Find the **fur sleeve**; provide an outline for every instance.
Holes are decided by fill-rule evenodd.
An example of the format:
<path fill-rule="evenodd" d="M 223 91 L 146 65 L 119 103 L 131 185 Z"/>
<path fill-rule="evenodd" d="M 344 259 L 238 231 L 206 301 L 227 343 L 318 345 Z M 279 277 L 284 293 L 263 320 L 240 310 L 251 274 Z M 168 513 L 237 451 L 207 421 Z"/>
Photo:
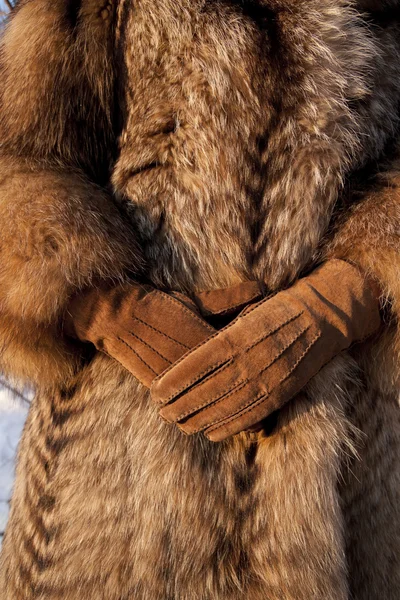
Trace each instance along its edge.
<path fill-rule="evenodd" d="M 390 170 L 380 175 L 369 193 L 359 203 L 354 205 L 341 221 L 337 229 L 333 240 L 328 249 L 328 257 L 342 258 L 356 263 L 370 276 L 377 280 L 382 291 L 382 305 L 389 309 L 397 324 L 400 318 L 400 159 L 396 159 Z"/>
<path fill-rule="evenodd" d="M 140 262 L 132 234 L 121 218 L 111 198 L 83 177 L 71 172 L 44 171 L 10 159 L 2 159 L 0 163 L 3 176 L 0 180 L 0 219 L 1 231 L 0 256 L 0 369 L 9 375 L 39 384 L 48 384 L 69 376 L 76 367 L 80 355 L 62 336 L 62 317 L 69 298 L 74 291 L 96 280 L 109 278 L 122 279 L 125 271 Z"/>
<path fill-rule="evenodd" d="M 0 370 L 9 376 L 45 386 L 62 381 L 74 372 L 80 361 L 80 350 L 72 345 L 62 333 L 62 320 L 70 295 L 97 280 L 110 278 L 121 279 L 126 270 L 133 271 L 140 265 L 139 253 L 132 233 L 103 187 L 107 183 L 115 139 L 112 122 L 114 69 L 112 56 L 113 40 L 113 5 L 102 0 L 85 0 L 75 3 L 58 0 L 35 0 L 35 2 L 21 2 L 13 12 L 1 38 L 0 62 Z"/>

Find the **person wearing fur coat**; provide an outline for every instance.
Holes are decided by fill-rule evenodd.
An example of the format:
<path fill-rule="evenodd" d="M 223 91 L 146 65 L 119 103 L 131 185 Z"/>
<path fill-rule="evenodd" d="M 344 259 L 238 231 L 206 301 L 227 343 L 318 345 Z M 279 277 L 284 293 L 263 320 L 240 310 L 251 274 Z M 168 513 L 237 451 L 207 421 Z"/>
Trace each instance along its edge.
<path fill-rule="evenodd" d="M 19 0 L 1 38 L 0 71 L 0 368 L 8 377 L 34 385 L 36 393 L 20 443 L 15 487 L 0 562 L 0 598 L 6 600 L 393 600 L 400 598 L 400 331 L 400 159 L 398 140 L 400 85 L 400 10 L 395 0 Z"/>

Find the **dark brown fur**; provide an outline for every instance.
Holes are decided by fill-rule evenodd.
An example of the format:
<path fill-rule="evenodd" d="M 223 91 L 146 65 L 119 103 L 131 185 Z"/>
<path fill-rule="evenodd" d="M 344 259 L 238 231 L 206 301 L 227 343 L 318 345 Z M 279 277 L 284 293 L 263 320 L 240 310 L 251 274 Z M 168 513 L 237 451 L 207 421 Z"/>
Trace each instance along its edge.
<path fill-rule="evenodd" d="M 22 2 L 5 35 L 2 56 L 2 77 L 0 217 L 3 231 L 0 248 L 1 365 L 9 374 L 34 380 L 38 388 L 21 443 L 15 493 L 1 560 L 0 590 L 7 599 L 202 600 L 396 600 L 400 591 L 399 451 L 398 356 L 400 193 L 398 186 L 400 170 L 395 160 L 383 181 L 372 182 L 359 198 L 356 194 L 356 170 L 370 172 L 395 138 L 400 90 L 398 23 L 373 12 L 368 21 L 342 0 L 279 0 L 239 2 L 224 0 L 123 0 L 109 22 L 101 2 L 84 1 L 73 19 L 64 2 Z M 148 277 L 160 286 L 191 291 L 220 287 L 248 277 L 263 278 L 270 289 L 281 289 L 326 256 L 341 256 L 359 263 L 381 281 L 389 319 L 378 338 L 336 358 L 277 416 L 272 434 L 242 434 L 223 444 L 213 444 L 200 436 L 186 437 L 160 420 L 146 390 L 109 358 L 98 355 L 86 366 L 61 335 L 55 336 L 70 295 L 79 288 L 138 268 L 137 240 L 143 249 Z M 107 181 L 109 166 L 116 204 L 99 186 Z M 358 8 L 386 10 L 388 3 L 359 3 Z"/>

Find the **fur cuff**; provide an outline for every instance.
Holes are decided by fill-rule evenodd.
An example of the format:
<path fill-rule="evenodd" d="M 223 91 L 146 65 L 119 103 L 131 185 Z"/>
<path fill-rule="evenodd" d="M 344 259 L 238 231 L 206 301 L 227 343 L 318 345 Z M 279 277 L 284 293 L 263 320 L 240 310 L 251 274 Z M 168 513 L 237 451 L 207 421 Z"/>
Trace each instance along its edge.
<path fill-rule="evenodd" d="M 79 361 L 79 353 L 62 334 L 62 317 L 71 295 L 80 289 L 97 281 L 111 279 L 123 282 L 125 272 L 140 267 L 141 260 L 132 232 L 121 217 L 111 198 L 79 174 L 35 169 L 7 159 L 1 159 L 1 172 L 8 174 L 0 182 L 0 221 L 2 228 L 0 251 L 0 367 L 7 375 L 31 381 L 35 384 L 52 383 L 73 373 Z"/>
<path fill-rule="evenodd" d="M 337 230 L 334 238 L 327 251 L 327 258 L 340 258 L 358 265 L 368 277 L 375 279 L 381 291 L 381 305 L 384 311 L 388 316 L 397 332 L 398 341 L 396 345 L 400 356 L 400 330 L 399 326 L 400 318 L 400 169 L 395 170 L 380 179 L 377 186 L 367 199 L 356 205 L 347 215 Z"/>

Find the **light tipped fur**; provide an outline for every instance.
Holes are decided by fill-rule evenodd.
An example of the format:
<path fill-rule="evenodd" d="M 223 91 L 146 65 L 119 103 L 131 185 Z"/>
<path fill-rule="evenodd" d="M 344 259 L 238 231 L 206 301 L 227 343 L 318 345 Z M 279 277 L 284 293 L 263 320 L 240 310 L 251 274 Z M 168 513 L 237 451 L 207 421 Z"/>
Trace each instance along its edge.
<path fill-rule="evenodd" d="M 25 62 L 9 57 L 8 81 L 21 86 L 28 104 L 22 130 L 12 133 L 12 105 L 2 111 L 6 167 L 0 188 L 0 218 L 8 243 L 0 245 L 1 338 L 8 341 L 0 358 L 15 375 L 31 364 L 41 371 L 39 392 L 32 406 L 21 444 L 15 490 L 1 558 L 0 593 L 9 600 L 339 600 L 397 600 L 400 592 L 399 453 L 400 449 L 398 323 L 400 292 L 398 281 L 400 202 L 396 161 L 378 186 L 378 165 L 396 136 L 400 96 L 399 35 L 395 2 L 327 0 L 162 0 L 128 0 L 112 3 L 117 13 L 97 29 L 104 4 L 83 0 L 78 12 L 65 10 L 76 3 L 22 2 L 7 30 L 5 44 L 14 44 L 40 9 L 44 28 L 27 36 Z M 377 337 L 350 350 L 327 365 L 292 403 L 266 421 L 262 433 L 244 433 L 218 445 L 200 436 L 186 437 L 160 420 L 147 391 L 108 357 L 99 354 L 68 377 L 52 378 L 49 365 L 58 351 L 60 370 L 70 363 L 54 335 L 46 355 L 38 342 L 10 344 L 26 331 L 43 332 L 57 325 L 65 300 L 73 290 L 102 278 L 123 276 L 126 266 L 136 268 L 139 261 L 130 254 L 139 239 L 146 262 L 146 276 L 160 287 L 193 291 L 220 287 L 247 278 L 262 278 L 269 289 L 280 289 L 330 255 L 354 261 L 380 281 L 388 317 Z M 67 113 L 71 118 L 71 139 L 59 108 L 48 117 L 58 81 L 94 81 L 76 103 L 67 85 Z M 44 77 L 50 92 L 44 94 L 34 52 L 49 53 L 53 39 L 59 44 Z M 104 183 L 104 164 L 110 167 L 110 181 L 121 212 L 95 184 Z M 55 174 L 38 170 L 32 153 L 36 147 L 42 160 L 58 166 Z M 11 215 L 29 251 L 27 261 L 13 239 Z M 83 132 L 89 141 L 73 150 L 80 137 L 74 118 L 88 116 Z M 35 73 L 31 91 L 17 69 L 22 62 L 21 73 Z M 73 360 L 79 361 L 79 349 L 68 348 Z M 76 73 L 71 73 L 77 48 L 79 56 Z M 19 139 L 26 156 L 20 161 Z"/>
<path fill-rule="evenodd" d="M 131 227 L 124 222 L 110 195 L 99 185 L 107 183 L 114 143 L 112 117 L 113 108 L 112 7 L 109 3 L 87 0 L 80 5 L 73 2 L 37 0 L 33 2 L 20 1 L 1 38 L 0 57 L 1 88 L 0 93 L 0 216 L 2 227 L 0 247 L 0 308 L 2 316 L 0 324 L 0 368 L 8 375 L 43 386 L 68 380 L 81 364 L 82 352 L 67 339 L 62 330 L 63 315 L 71 296 L 80 289 L 105 279 L 121 280 L 127 272 L 141 267 L 140 254 Z"/>

